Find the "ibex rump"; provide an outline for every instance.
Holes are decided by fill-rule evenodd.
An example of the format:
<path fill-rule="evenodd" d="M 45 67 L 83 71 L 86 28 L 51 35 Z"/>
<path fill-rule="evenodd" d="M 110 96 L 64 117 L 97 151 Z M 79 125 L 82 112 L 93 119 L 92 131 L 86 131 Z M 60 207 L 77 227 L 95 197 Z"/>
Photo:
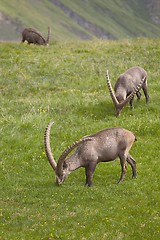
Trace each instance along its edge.
<path fill-rule="evenodd" d="M 29 45 L 30 44 L 32 43 L 34 44 L 43 45 L 47 45 L 49 41 L 50 33 L 50 29 L 48 26 L 48 34 L 47 39 L 44 38 L 41 33 L 36 30 L 32 28 L 25 28 L 22 33 L 22 42 L 27 41 Z"/>
<path fill-rule="evenodd" d="M 55 172 L 56 176 L 56 182 L 58 185 L 62 184 L 67 176 L 73 171 L 81 167 L 85 167 L 86 179 L 86 185 L 91 187 L 92 183 L 93 174 L 97 164 L 100 162 L 107 162 L 112 161 L 119 157 L 121 165 L 122 170 L 121 175 L 119 182 L 123 181 L 126 170 L 126 161 L 131 165 L 133 177 L 136 177 L 136 162 L 129 153 L 129 151 L 133 144 L 136 139 L 134 134 L 130 131 L 126 130 L 127 129 L 117 127 L 113 128 L 105 129 L 94 134 L 83 138 L 69 146 L 61 155 L 57 163 L 56 162 L 51 151 L 50 142 L 50 132 L 53 121 L 46 127 L 44 138 L 45 148 L 46 154 L 50 164 Z M 68 157 L 66 156 L 76 147 L 77 147 L 75 151 Z"/>
<path fill-rule="evenodd" d="M 136 94 L 139 101 L 141 96 L 140 90 L 142 87 L 145 96 L 146 98 L 146 104 L 149 100 L 149 97 L 147 89 L 147 73 L 143 68 L 136 66 L 129 69 L 119 76 L 117 81 L 114 87 L 114 92 L 109 78 L 108 71 L 107 72 L 106 77 L 107 83 L 110 93 L 111 96 L 116 109 L 116 115 L 119 116 L 121 112 L 123 107 L 129 102 L 130 102 L 130 106 L 133 107 L 133 103 L 134 95 Z"/>

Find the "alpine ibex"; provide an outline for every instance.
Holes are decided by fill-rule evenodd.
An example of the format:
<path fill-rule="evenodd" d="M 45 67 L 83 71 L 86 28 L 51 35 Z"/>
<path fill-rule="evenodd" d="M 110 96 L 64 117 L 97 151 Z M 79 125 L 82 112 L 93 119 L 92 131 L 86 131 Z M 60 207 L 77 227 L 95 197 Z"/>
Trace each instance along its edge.
<path fill-rule="evenodd" d="M 86 185 L 91 187 L 92 183 L 93 174 L 97 164 L 100 162 L 107 162 L 112 161 L 119 157 L 121 165 L 122 170 L 121 175 L 119 182 L 123 181 L 126 170 L 126 161 L 131 165 L 133 177 L 136 178 L 136 162 L 129 153 L 129 151 L 133 144 L 136 139 L 135 135 L 131 131 L 125 130 L 127 129 L 117 127 L 113 128 L 105 129 L 94 134 L 83 138 L 67 147 L 61 155 L 57 163 L 56 162 L 51 151 L 50 142 L 50 132 L 53 122 L 51 122 L 46 128 L 44 137 L 44 141 L 46 154 L 50 164 L 55 172 L 56 176 L 56 182 L 58 185 L 62 184 L 67 176 L 73 171 L 81 167 L 85 167 L 86 179 Z M 68 154 L 76 147 L 77 147 L 75 151 L 67 158 Z"/>
<path fill-rule="evenodd" d="M 146 99 L 146 103 L 148 103 L 149 99 L 149 97 L 147 89 L 147 73 L 143 68 L 136 66 L 129 69 L 119 76 L 117 81 L 114 87 L 114 92 L 113 90 L 109 77 L 108 73 L 108 69 L 107 72 L 106 77 L 107 83 L 110 93 L 111 96 L 116 109 L 116 115 L 119 116 L 121 112 L 123 107 L 129 102 L 132 109 L 133 107 L 133 103 L 134 95 L 136 94 L 139 101 L 141 96 L 140 89 L 142 88 Z"/>
<path fill-rule="evenodd" d="M 30 44 L 32 43 L 34 44 L 43 45 L 47 45 L 49 41 L 50 35 L 50 27 L 48 27 L 48 35 L 46 41 L 44 38 L 41 33 L 36 30 L 32 28 L 25 28 L 22 33 L 22 42 L 27 41 L 29 45 Z"/>

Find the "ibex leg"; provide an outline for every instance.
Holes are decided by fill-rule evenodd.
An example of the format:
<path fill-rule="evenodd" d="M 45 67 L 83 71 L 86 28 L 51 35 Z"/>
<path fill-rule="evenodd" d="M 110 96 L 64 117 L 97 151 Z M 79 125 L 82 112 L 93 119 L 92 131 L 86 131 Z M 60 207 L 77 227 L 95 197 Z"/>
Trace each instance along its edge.
<path fill-rule="evenodd" d="M 86 177 L 86 186 L 90 186 L 88 187 L 92 186 L 92 180 L 94 171 L 96 167 L 96 165 L 92 166 L 93 165 L 89 166 L 91 165 L 87 166 L 85 169 Z"/>
<path fill-rule="evenodd" d="M 136 93 L 137 99 L 138 103 L 141 97 L 141 93 L 139 92 Z"/>
<path fill-rule="evenodd" d="M 132 177 L 135 178 L 136 178 L 137 173 L 136 172 L 136 162 L 132 157 L 131 155 L 128 155 L 127 159 L 126 159 L 129 164 L 131 165 L 132 169 L 132 175 L 133 173 Z"/>
<path fill-rule="evenodd" d="M 149 99 L 149 97 L 147 87 L 147 83 L 146 81 L 142 88 L 146 99 L 146 103 L 148 103 Z"/>
<path fill-rule="evenodd" d="M 130 103 L 130 107 L 133 108 L 133 104 L 134 96 L 133 96 L 129 103 Z"/>
<path fill-rule="evenodd" d="M 118 182 L 119 183 L 123 181 L 124 179 L 124 178 L 126 171 L 126 159 L 125 155 L 121 156 L 120 155 L 120 160 L 122 171 L 121 172 L 121 176 Z"/>

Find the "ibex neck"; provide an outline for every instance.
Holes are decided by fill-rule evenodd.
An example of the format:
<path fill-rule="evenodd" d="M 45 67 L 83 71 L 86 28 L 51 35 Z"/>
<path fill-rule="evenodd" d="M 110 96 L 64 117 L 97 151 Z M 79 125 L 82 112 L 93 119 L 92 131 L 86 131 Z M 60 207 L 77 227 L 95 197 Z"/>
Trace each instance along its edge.
<path fill-rule="evenodd" d="M 67 163 L 69 171 L 73 171 L 81 167 L 82 167 L 81 159 L 79 158 L 77 153 L 75 151 L 70 157 L 65 160 L 66 164 Z"/>
<path fill-rule="evenodd" d="M 124 89 L 117 89 L 116 92 L 116 97 L 119 103 L 123 102 L 126 98 L 126 90 Z"/>

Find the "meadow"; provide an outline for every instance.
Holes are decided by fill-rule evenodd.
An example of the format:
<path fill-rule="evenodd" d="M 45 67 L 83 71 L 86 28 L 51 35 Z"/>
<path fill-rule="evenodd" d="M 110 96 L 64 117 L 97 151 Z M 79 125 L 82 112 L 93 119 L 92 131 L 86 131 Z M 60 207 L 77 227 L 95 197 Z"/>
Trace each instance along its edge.
<path fill-rule="evenodd" d="M 65 239 L 92 240 L 141 240 L 160 239 L 160 196 L 159 192 L 160 172 L 159 158 L 160 152 L 160 70 L 160 39 L 143 39 L 139 38 L 134 40 L 104 41 L 99 40 L 70 42 L 60 41 L 54 41 L 48 47 L 30 45 L 18 43 L 0 43 L 0 129 L 1 139 L 0 143 L 1 169 L 1 226 L 0 239 L 7 240 L 26 240 L 31 239 L 38 240 Z M 128 168 L 123 184 L 117 184 L 121 171 L 119 160 L 107 163 L 100 163 L 96 168 L 93 179 L 93 187 L 89 188 L 85 186 L 85 175 L 83 167 L 77 170 L 68 176 L 64 184 L 58 187 L 55 183 L 55 175 L 46 158 L 43 141 L 45 128 L 50 121 L 55 122 L 51 132 L 51 143 L 54 156 L 56 160 L 65 148 L 74 141 L 82 137 L 106 128 L 117 126 L 123 127 L 134 132 L 137 139 L 130 152 L 137 162 L 137 179 L 132 179 L 130 165 Z M 143 93 L 139 104 L 135 98 L 133 111 L 127 104 L 118 119 L 115 115 L 115 110 L 107 88 L 105 76 L 108 68 L 111 81 L 114 84 L 119 74 L 123 72 L 128 68 L 137 65 L 143 67 L 148 73 L 148 89 L 151 101 L 146 105 Z"/>

